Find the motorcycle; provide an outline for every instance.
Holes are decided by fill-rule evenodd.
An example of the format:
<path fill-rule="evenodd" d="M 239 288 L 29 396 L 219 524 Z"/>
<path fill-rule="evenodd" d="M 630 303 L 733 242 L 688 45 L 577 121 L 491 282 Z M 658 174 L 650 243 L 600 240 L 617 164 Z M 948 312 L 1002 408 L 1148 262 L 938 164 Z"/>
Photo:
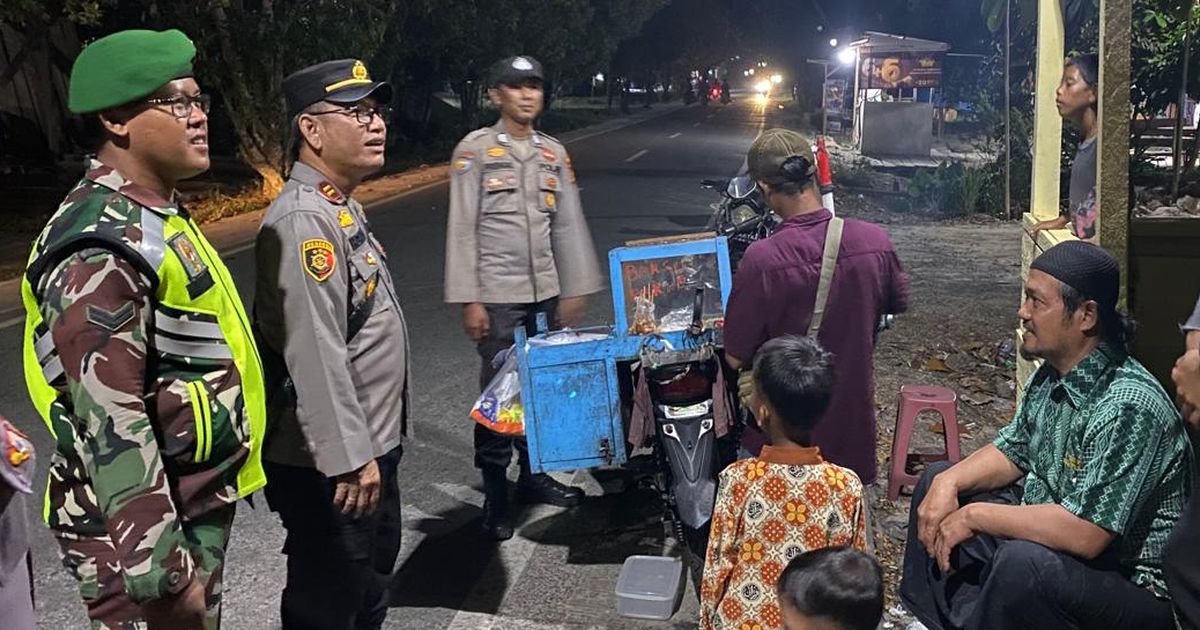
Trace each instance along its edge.
<path fill-rule="evenodd" d="M 700 183 L 704 189 L 720 190 L 721 200 L 710 205 L 712 211 L 706 229 L 728 238 L 731 267 L 735 271 L 749 244 L 771 235 L 781 222 L 780 217 L 768 208 L 761 191 L 748 175 L 741 175 L 728 180 L 705 179 Z"/>
<path fill-rule="evenodd" d="M 654 479 L 666 512 L 664 521 L 671 529 L 671 534 L 680 546 L 698 597 L 715 504 L 719 473 L 736 459 L 738 432 L 736 425 L 723 437 L 717 438 L 713 385 L 723 374 L 719 367 L 719 331 L 702 328 L 701 310 L 705 287 L 696 287 L 688 347 L 676 349 L 668 345 L 644 348 L 639 358 L 642 378 L 647 380 L 654 420 L 653 458 L 655 464 Z"/>

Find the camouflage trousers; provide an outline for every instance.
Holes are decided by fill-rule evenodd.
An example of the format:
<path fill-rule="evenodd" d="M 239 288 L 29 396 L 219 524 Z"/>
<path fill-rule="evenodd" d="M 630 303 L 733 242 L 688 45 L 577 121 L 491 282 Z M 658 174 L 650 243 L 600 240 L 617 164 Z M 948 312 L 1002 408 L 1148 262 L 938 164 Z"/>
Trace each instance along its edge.
<path fill-rule="evenodd" d="M 68 537 L 55 532 L 63 564 L 77 581 L 93 630 L 147 630 L 140 606 L 128 598 L 123 579 L 111 540 L 107 537 Z M 207 611 L 204 630 L 219 630 L 223 587 L 222 580 L 226 549 L 235 510 L 234 505 L 202 516 L 184 524 L 184 534 L 190 543 L 190 551 L 196 571 L 196 577 L 204 588 Z"/>

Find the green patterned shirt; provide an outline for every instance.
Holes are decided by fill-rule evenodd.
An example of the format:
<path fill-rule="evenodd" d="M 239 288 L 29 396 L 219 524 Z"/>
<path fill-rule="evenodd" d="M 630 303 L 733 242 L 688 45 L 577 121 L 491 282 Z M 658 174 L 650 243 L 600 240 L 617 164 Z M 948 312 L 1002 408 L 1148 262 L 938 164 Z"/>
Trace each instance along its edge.
<path fill-rule="evenodd" d="M 1162 599 L 1170 599 L 1161 564 L 1162 551 L 1190 493 L 1192 456 L 1183 421 L 1161 386 L 1139 362 L 1109 345 L 1101 345 L 1062 378 L 1050 365 L 1043 365 L 1030 379 L 1013 422 L 1001 430 L 993 444 L 1026 474 L 1023 504 L 1032 505 L 1053 503 L 1117 535 L 1113 543 L 1122 573 Z"/>

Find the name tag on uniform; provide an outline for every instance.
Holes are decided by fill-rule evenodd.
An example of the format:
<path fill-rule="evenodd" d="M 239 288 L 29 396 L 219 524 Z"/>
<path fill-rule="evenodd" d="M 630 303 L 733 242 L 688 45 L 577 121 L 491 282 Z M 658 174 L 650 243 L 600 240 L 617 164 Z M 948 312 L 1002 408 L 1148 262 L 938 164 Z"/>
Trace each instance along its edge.
<path fill-rule="evenodd" d="M 516 188 L 516 180 L 515 176 L 509 175 L 507 176 L 492 176 L 485 178 L 484 187 L 488 192 L 494 192 L 504 190 L 511 190 Z"/>
<path fill-rule="evenodd" d="M 167 244 L 179 260 L 187 275 L 189 281 L 187 288 L 190 297 L 194 299 L 212 287 L 214 283 L 206 263 L 200 256 L 197 248 L 185 232 L 180 232 L 168 239 Z"/>

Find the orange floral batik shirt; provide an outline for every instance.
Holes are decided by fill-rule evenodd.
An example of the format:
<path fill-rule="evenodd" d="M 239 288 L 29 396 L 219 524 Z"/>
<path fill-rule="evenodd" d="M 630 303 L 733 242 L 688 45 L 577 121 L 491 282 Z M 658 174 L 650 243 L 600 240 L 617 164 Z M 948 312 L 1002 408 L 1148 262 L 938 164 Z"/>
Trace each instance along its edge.
<path fill-rule="evenodd" d="M 849 546 L 865 551 L 866 539 L 862 483 L 853 471 L 824 461 L 818 448 L 764 446 L 760 457 L 735 462 L 721 473 L 701 589 L 701 630 L 769 630 L 782 628 L 782 618 L 776 595 L 776 583 L 787 563 L 802 552 L 832 546 Z"/>

